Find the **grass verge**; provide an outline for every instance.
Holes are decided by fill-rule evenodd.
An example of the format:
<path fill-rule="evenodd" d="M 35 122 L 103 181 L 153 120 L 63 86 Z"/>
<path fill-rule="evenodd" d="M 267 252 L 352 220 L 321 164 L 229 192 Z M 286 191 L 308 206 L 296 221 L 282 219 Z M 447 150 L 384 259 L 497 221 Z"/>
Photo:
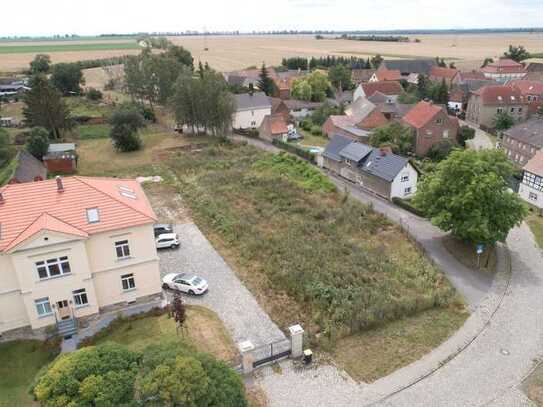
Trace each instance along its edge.
<path fill-rule="evenodd" d="M 78 139 L 81 140 L 100 139 L 109 138 L 109 134 L 111 129 L 111 126 L 107 124 L 96 124 L 94 125 L 80 125 L 77 127 Z"/>
<path fill-rule="evenodd" d="M 39 370 L 54 359 L 59 351 L 58 344 L 49 343 L 45 343 L 38 341 L 15 341 L 0 344 L 0 407 L 25 407 L 32 406 L 33 402 L 31 397 L 28 393 L 28 389 L 32 381 Z"/>
<path fill-rule="evenodd" d="M 536 214 L 531 213 L 526 219 L 526 221 L 535 237 L 537 243 L 542 250 L 543 248 L 543 216 Z"/>
<path fill-rule="evenodd" d="M 495 273 L 497 264 L 497 255 L 495 246 L 487 247 L 481 255 L 479 260 L 476 252 L 476 248 L 471 244 L 459 240 L 447 234 L 442 240 L 443 245 L 447 250 L 455 259 L 468 268 L 474 270 L 479 270 L 486 272 Z"/>

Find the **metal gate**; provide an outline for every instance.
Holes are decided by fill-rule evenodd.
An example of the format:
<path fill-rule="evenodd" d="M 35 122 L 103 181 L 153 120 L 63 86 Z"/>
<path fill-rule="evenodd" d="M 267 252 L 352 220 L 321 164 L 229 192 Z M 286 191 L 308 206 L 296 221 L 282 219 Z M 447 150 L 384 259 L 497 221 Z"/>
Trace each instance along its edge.
<path fill-rule="evenodd" d="M 255 368 L 274 361 L 288 357 L 291 353 L 291 343 L 290 339 L 286 339 L 279 341 L 275 342 L 256 348 L 252 351 L 253 357 L 253 367 Z"/>

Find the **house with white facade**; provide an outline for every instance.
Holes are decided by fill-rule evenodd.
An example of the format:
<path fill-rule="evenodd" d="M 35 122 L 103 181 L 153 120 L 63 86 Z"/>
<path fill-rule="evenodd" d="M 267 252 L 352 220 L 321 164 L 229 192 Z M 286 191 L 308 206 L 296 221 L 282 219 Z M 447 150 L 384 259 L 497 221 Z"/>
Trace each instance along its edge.
<path fill-rule="evenodd" d="M 162 295 L 159 261 L 155 246 L 153 228 L 156 217 L 139 183 L 133 180 L 80 177 L 76 176 L 22 184 L 10 184 L 0 188 L 0 337 L 6 338 L 32 334 L 41 335 L 47 330 L 57 331 L 64 336 L 73 334 L 92 317 L 104 312 L 116 310 L 134 303 L 146 304 L 160 299 Z"/>
<path fill-rule="evenodd" d="M 522 199 L 531 204 L 543 210 L 543 150 L 539 150 L 528 162 L 523 168 L 523 179 L 519 186 L 519 194 Z"/>
<path fill-rule="evenodd" d="M 389 148 L 377 148 L 355 141 L 351 138 L 340 135 L 335 135 L 331 139 L 319 160 L 319 165 L 333 172 L 386 199 L 401 198 L 411 198 L 417 190 L 418 172 L 408 159 L 392 153 Z"/>
<path fill-rule="evenodd" d="M 265 117 L 272 113 L 272 99 L 262 92 L 257 92 L 255 93 L 247 93 L 234 95 L 236 110 L 233 117 L 232 125 L 234 129 L 240 129 L 244 130 L 249 129 L 256 129 L 260 127 Z"/>

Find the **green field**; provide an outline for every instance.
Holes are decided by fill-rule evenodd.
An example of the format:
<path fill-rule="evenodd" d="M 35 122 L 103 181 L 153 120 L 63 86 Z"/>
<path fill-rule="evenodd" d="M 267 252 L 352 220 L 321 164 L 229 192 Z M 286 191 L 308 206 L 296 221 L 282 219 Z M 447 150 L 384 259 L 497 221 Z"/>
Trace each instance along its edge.
<path fill-rule="evenodd" d="M 0 54 L 36 53 L 52 53 L 56 52 L 83 51 L 99 51 L 116 50 L 139 49 L 140 47 L 136 41 L 131 42 L 115 42 L 93 43 L 71 44 L 58 44 L 36 45 L 28 45 L 0 46 Z"/>

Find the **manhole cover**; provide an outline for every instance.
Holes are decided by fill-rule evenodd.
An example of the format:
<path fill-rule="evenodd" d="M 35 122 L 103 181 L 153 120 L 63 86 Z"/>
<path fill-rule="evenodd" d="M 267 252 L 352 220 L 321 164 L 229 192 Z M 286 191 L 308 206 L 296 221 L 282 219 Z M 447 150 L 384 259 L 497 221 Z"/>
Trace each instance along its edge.
<path fill-rule="evenodd" d="M 500 351 L 500 353 L 506 356 L 510 354 L 510 353 L 507 349 L 503 349 L 503 347 Z"/>

